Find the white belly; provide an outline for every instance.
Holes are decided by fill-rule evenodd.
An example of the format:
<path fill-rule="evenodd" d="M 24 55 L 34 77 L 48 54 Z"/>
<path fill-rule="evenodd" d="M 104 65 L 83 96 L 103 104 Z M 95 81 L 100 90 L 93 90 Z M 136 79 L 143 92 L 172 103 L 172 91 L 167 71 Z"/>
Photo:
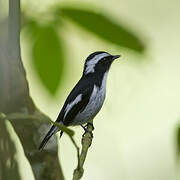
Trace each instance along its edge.
<path fill-rule="evenodd" d="M 86 108 L 75 117 L 75 120 L 74 120 L 72 125 L 83 124 L 94 118 L 101 108 L 103 104 L 105 97 L 105 90 L 104 92 L 100 89 L 98 87 L 94 86 L 93 92 L 88 104 L 87 104 Z"/>
<path fill-rule="evenodd" d="M 102 84 L 100 88 L 95 85 L 94 86 L 92 94 L 90 99 L 89 102 L 86 107 L 82 112 L 78 113 L 75 119 L 71 125 L 75 125 L 87 123 L 89 121 L 93 119 L 100 110 L 104 102 L 106 93 L 106 81 L 107 75 L 106 73 L 103 79 Z"/>

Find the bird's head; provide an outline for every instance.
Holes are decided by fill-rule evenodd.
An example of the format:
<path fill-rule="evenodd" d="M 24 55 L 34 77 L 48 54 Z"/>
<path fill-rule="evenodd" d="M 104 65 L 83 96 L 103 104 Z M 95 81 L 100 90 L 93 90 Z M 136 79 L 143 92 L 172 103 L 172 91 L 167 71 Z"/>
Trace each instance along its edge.
<path fill-rule="evenodd" d="M 85 62 L 84 68 L 83 75 L 87 75 L 91 73 L 91 74 L 94 73 L 104 73 L 108 71 L 111 65 L 114 60 L 120 57 L 120 55 L 112 55 L 106 52 L 102 51 L 98 51 L 93 53 L 88 56 Z"/>

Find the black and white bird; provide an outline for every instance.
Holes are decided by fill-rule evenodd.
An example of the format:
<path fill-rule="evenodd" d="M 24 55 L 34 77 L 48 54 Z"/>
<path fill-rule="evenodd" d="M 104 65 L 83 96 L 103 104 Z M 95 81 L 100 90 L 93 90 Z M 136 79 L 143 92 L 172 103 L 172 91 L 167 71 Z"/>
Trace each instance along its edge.
<path fill-rule="evenodd" d="M 56 122 L 60 123 L 66 126 L 70 126 L 81 125 L 87 123 L 95 117 L 100 110 L 104 102 L 106 93 L 106 81 L 108 72 L 111 65 L 114 60 L 120 57 L 120 55 L 111 55 L 108 53 L 103 51 L 99 51 L 91 54 L 86 59 L 82 76 L 69 95 L 66 100 L 57 118 Z M 56 133 L 58 129 L 54 124 L 50 129 L 40 145 L 38 150 L 42 150 L 52 135 Z M 62 131 L 60 135 L 62 135 Z"/>

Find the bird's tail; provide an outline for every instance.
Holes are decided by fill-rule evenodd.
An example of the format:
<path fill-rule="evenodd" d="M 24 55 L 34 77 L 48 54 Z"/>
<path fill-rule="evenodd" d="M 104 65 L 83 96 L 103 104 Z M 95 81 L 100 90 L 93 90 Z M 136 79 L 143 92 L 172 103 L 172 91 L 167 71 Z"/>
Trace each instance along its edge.
<path fill-rule="evenodd" d="M 43 151 L 43 149 L 48 141 L 51 137 L 54 133 L 55 134 L 58 129 L 55 125 L 53 125 L 46 135 L 44 139 L 42 141 L 39 147 L 40 152 L 42 149 Z"/>

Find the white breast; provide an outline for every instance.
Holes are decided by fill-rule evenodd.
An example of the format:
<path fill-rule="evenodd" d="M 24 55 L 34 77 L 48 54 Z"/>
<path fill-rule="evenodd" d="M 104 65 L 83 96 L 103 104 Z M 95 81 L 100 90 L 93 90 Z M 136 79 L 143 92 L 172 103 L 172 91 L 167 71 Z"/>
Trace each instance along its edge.
<path fill-rule="evenodd" d="M 106 92 L 106 87 L 107 71 L 104 75 L 101 87 L 99 88 L 98 86 L 94 85 L 93 91 L 90 99 L 89 102 L 83 112 L 79 113 L 75 118 L 72 125 L 82 124 L 86 123 L 90 120 L 94 118 L 101 108 L 103 104 L 105 98 Z"/>

